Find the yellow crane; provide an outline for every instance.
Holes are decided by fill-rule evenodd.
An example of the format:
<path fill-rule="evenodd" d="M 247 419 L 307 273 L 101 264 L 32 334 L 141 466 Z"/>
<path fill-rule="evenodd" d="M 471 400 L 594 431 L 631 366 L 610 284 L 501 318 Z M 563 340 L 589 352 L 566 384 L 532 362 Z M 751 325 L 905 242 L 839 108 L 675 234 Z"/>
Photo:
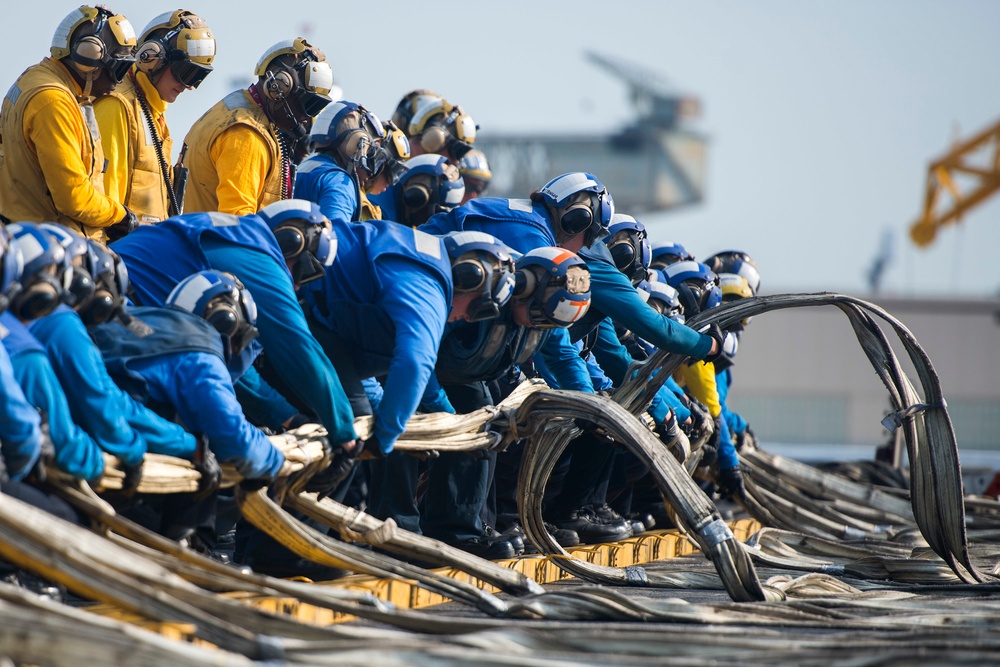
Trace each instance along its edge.
<path fill-rule="evenodd" d="M 939 229 L 949 224 L 960 222 L 964 214 L 1000 189 L 1000 120 L 971 138 L 953 146 L 951 150 L 929 165 L 922 216 L 910 228 L 911 239 L 919 246 L 924 247 L 933 242 Z"/>

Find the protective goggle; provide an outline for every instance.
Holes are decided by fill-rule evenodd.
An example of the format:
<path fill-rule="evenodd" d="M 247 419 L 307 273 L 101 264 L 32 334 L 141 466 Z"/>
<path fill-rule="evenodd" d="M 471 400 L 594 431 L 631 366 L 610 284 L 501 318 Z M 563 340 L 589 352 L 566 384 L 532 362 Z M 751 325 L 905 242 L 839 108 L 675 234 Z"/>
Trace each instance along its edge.
<path fill-rule="evenodd" d="M 481 195 L 485 192 L 489 185 L 489 183 L 476 179 L 468 178 L 464 178 L 465 190 L 467 194 L 471 193 L 477 196 Z"/>
<path fill-rule="evenodd" d="M 314 117 L 332 101 L 328 96 L 312 92 L 303 88 L 296 93 L 296 97 L 304 113 L 310 117 Z"/>
<path fill-rule="evenodd" d="M 494 269 L 486 266 L 481 260 L 467 259 L 455 263 L 452 268 L 454 291 L 458 293 L 480 293 L 478 297 L 472 301 L 467 310 L 466 318 L 470 323 L 499 317 L 501 307 L 507 303 L 513 294 L 515 283 L 514 275 L 504 270 L 494 286 Z"/>
<path fill-rule="evenodd" d="M 332 69 L 328 62 L 311 60 L 307 58 L 298 63 L 295 68 L 299 73 L 302 84 L 296 95 L 304 113 L 313 118 L 332 101 L 328 94 L 333 85 L 333 76 Z"/>
<path fill-rule="evenodd" d="M 673 306 L 659 299 L 650 298 L 648 303 L 658 314 L 663 315 L 681 324 L 685 324 L 685 318 L 681 309 L 679 306 Z"/>
<path fill-rule="evenodd" d="M 358 166 L 362 168 L 369 174 L 372 179 L 377 178 L 381 175 L 389 161 L 390 157 L 382 146 L 374 143 L 369 143 L 368 147 L 364 154 L 358 158 Z"/>
<path fill-rule="evenodd" d="M 169 66 L 174 78 L 187 87 L 193 88 L 197 88 L 204 79 L 213 71 L 213 67 L 208 67 L 185 58 L 170 61 Z"/>
<path fill-rule="evenodd" d="M 131 56 L 113 56 L 105 59 L 105 66 L 110 75 L 116 83 L 122 82 L 134 63 L 135 59 Z"/>
<path fill-rule="evenodd" d="M 467 153 L 473 149 L 473 145 L 449 135 L 447 142 L 448 149 L 455 161 L 461 160 Z"/>
<path fill-rule="evenodd" d="M 591 196 L 590 202 L 582 202 L 571 205 L 565 209 L 560 218 L 560 226 L 567 235 L 572 236 L 586 231 L 592 227 L 599 227 L 604 230 L 604 234 L 596 234 L 595 238 L 606 235 L 606 231 L 614 212 L 613 203 L 610 196 L 605 192 Z M 594 203 L 594 197 L 598 199 Z"/>
<path fill-rule="evenodd" d="M 408 167 L 403 161 L 392 158 L 387 161 L 389 172 L 389 180 L 391 185 L 395 185 L 399 183 L 408 172 Z"/>
<path fill-rule="evenodd" d="M 646 235 L 645 231 L 638 232 L 634 231 L 628 231 L 620 239 L 608 243 L 608 249 L 618 269 L 629 278 L 633 285 L 647 278 L 647 268 L 643 264 L 644 259 L 648 267 L 648 247 L 645 242 Z"/>
<path fill-rule="evenodd" d="M 329 265 L 332 253 L 336 247 L 336 238 L 330 228 L 324 225 L 300 225 L 294 222 L 280 226 L 274 230 L 274 235 L 286 261 L 297 260 L 293 272 L 293 279 L 298 286 L 325 276 L 325 266 Z"/>
<path fill-rule="evenodd" d="M 245 314 L 238 312 L 231 302 L 221 299 L 217 299 L 208 306 L 204 318 L 221 334 L 228 337 L 231 356 L 236 356 L 259 336 L 259 332 L 250 320 L 255 320 L 255 309 L 245 295 L 245 290 L 240 290 L 239 302 Z"/>

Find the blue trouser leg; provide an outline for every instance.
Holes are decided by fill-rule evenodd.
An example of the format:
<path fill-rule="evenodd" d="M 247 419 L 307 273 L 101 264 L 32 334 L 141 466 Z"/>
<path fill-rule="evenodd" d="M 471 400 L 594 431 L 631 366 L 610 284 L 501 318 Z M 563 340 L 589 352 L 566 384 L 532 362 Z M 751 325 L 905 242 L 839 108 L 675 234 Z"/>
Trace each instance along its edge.
<path fill-rule="evenodd" d="M 612 471 L 612 459 L 615 449 L 606 439 L 586 432 L 570 444 L 571 457 L 561 492 L 552 502 L 555 517 L 586 505 L 600 505 L 605 503 L 609 481 Z"/>
<path fill-rule="evenodd" d="M 421 524 L 425 534 L 447 542 L 456 542 L 479 537 L 483 534 L 483 524 L 481 518 L 490 482 L 491 458 L 496 458 L 493 452 L 484 459 L 459 453 L 446 453 L 429 462 L 428 472 L 429 476 L 427 490 L 422 501 Z M 484 382 L 474 382 L 463 385 L 448 385 L 444 387 L 450 401 L 458 413 L 465 414 L 491 404 L 493 400 Z"/>
<path fill-rule="evenodd" d="M 420 461 L 414 456 L 400 452 L 392 452 L 384 460 L 376 460 L 371 463 L 371 474 L 369 482 L 368 513 L 380 519 L 392 518 L 400 527 L 412 532 L 421 533 L 421 517 L 415 501 Z"/>

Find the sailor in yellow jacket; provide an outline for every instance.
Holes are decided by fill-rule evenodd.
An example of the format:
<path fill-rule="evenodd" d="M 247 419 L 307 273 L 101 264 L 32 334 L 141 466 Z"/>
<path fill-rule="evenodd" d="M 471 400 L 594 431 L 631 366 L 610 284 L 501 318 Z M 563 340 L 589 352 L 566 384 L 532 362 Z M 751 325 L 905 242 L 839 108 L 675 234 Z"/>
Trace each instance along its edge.
<path fill-rule="evenodd" d="M 93 101 L 111 92 L 127 73 L 134 62 L 135 32 L 126 17 L 112 12 L 103 6 L 82 6 L 69 14 L 59 25 L 53 38 L 50 57 L 27 69 L 7 92 L 0 113 L 0 213 L 12 220 L 61 223 L 101 242 L 126 235 L 136 224 L 136 217 L 124 206 L 105 194 L 103 180 L 105 159 L 92 105 Z"/>
<path fill-rule="evenodd" d="M 293 181 L 292 145 L 308 136 L 310 120 L 332 101 L 328 95 L 333 85 L 333 74 L 323 52 L 301 37 L 276 44 L 264 53 L 255 70 L 257 81 L 245 89 L 230 93 L 195 122 L 185 139 L 189 176 L 185 205 L 185 213 L 218 211 L 235 215 L 253 214 L 268 204 L 291 197 Z"/>
<path fill-rule="evenodd" d="M 152 223 L 180 213 L 182 204 L 174 187 L 171 170 L 172 139 L 164 115 L 167 107 L 183 92 L 197 87 L 213 69 L 211 64 L 216 54 L 216 40 L 204 20 L 188 10 L 177 10 L 159 15 L 149 23 L 139 37 L 135 65 L 121 84 L 109 95 L 95 103 L 94 108 L 108 165 L 104 178 L 105 191 L 108 195 L 134 212 L 142 223 Z"/>

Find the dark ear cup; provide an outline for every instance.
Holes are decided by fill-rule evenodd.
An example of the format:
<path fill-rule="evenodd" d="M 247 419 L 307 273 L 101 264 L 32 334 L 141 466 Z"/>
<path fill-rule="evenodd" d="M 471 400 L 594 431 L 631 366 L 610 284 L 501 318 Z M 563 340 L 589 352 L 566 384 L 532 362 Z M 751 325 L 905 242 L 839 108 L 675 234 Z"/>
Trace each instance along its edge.
<path fill-rule="evenodd" d="M 630 270 L 636 257 L 635 250 L 629 241 L 626 239 L 615 243 L 608 248 L 618 270 L 623 272 Z"/>
<path fill-rule="evenodd" d="M 526 269 L 515 272 L 515 279 L 514 296 L 521 298 L 529 298 L 534 294 L 538 280 L 534 272 Z"/>
<path fill-rule="evenodd" d="M 84 310 L 78 313 L 86 325 L 91 326 L 108 322 L 113 318 L 117 310 L 117 304 L 115 299 L 111 293 L 105 289 L 99 289 Z"/>
<path fill-rule="evenodd" d="M 86 307 L 90 300 L 94 295 L 96 287 L 91 277 L 86 271 L 80 270 L 73 270 L 70 285 L 68 291 L 72 298 L 74 308 L 78 310 Z"/>
<path fill-rule="evenodd" d="M 420 209 L 426 206 L 430 202 L 431 198 L 430 188 L 421 183 L 414 183 L 406 186 L 402 192 L 403 203 L 409 209 Z"/>
<path fill-rule="evenodd" d="M 28 321 L 37 319 L 50 313 L 61 303 L 61 295 L 59 289 L 51 282 L 44 280 L 33 283 L 21 291 L 13 300 L 11 304 L 11 311 L 19 319 Z"/>

